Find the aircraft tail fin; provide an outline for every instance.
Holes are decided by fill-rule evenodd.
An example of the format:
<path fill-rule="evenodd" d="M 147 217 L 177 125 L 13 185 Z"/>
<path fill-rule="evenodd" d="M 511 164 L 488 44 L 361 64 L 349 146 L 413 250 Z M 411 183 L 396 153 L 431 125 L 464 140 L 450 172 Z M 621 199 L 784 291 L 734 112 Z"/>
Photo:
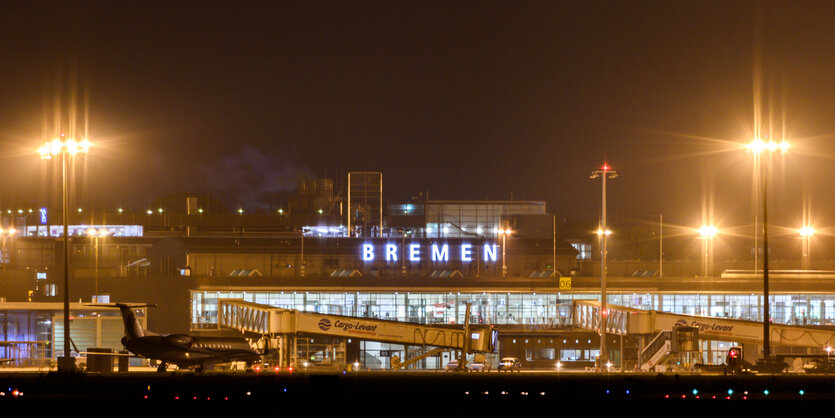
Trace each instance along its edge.
<path fill-rule="evenodd" d="M 121 313 L 124 325 L 126 338 L 131 339 L 155 334 L 149 331 L 143 329 L 141 325 L 137 319 L 133 309 L 143 307 L 152 307 L 157 305 L 152 304 L 130 305 L 122 303 L 114 303 L 112 304 L 92 304 L 87 306 L 115 307 L 119 308 Z"/>

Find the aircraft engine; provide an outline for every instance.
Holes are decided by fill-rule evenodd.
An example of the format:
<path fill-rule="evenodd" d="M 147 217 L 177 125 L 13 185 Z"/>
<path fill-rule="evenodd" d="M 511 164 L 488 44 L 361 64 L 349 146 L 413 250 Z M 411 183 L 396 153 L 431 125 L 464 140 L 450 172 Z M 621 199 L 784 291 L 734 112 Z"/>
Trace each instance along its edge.
<path fill-rule="evenodd" d="M 194 338 L 188 335 L 180 334 L 173 334 L 163 338 L 164 343 L 178 348 L 186 350 L 190 348 L 193 344 Z"/>

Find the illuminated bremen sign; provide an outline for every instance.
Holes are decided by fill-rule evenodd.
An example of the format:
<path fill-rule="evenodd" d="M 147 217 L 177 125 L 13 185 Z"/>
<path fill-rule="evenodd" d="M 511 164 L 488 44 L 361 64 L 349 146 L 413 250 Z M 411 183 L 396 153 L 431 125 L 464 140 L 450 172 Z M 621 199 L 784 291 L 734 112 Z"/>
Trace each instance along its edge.
<path fill-rule="evenodd" d="M 389 243 L 382 245 L 376 245 L 369 243 L 364 243 L 361 247 L 362 260 L 367 262 L 381 260 L 397 262 L 404 256 L 409 262 L 421 262 L 425 257 L 433 262 L 447 262 L 452 258 L 464 262 L 471 262 L 477 255 L 478 248 L 466 242 L 451 248 L 449 244 L 434 243 L 424 248 L 420 243 L 409 243 L 401 249 L 399 245 L 394 243 Z M 484 244 L 482 260 L 488 262 L 497 260 L 497 244 Z"/>

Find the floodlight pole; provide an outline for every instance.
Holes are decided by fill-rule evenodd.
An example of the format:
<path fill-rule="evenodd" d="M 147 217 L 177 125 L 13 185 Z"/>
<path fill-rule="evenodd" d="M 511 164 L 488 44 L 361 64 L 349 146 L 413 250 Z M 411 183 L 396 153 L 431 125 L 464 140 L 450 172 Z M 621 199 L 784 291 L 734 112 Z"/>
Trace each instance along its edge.
<path fill-rule="evenodd" d="M 607 280 L 607 233 L 606 208 L 606 178 L 617 178 L 617 172 L 609 169 L 611 168 L 605 162 L 601 170 L 593 171 L 590 178 L 595 178 L 600 177 L 602 180 L 602 211 L 600 232 L 601 246 L 601 300 L 599 312 L 598 324 L 600 332 L 600 352 L 598 356 L 598 370 L 607 370 L 608 357 L 606 341 L 607 311 L 606 278 Z"/>
<path fill-rule="evenodd" d="M 659 278 L 663 278 L 663 214 L 659 214 L 659 236 L 660 240 L 659 245 Z"/>
<path fill-rule="evenodd" d="M 760 174 L 762 182 L 763 198 L 763 308 L 763 358 L 758 362 L 757 366 L 761 371 L 772 372 L 783 372 L 783 363 L 772 357 L 770 339 L 770 317 L 768 265 L 769 252 L 768 239 L 767 194 L 768 166 L 771 161 L 771 153 L 779 150 L 782 154 L 786 154 L 790 146 L 785 140 L 778 144 L 771 141 L 765 142 L 759 139 L 755 139 L 748 147 L 749 152 L 753 152 L 755 157 L 755 161 L 760 163 Z M 770 153 L 768 161 L 758 160 L 759 156 L 766 152 Z"/>
<path fill-rule="evenodd" d="M 506 239 L 508 232 L 508 230 L 503 230 L 502 233 L 502 278 L 506 278 L 507 276 L 506 253 Z"/>
<path fill-rule="evenodd" d="M 300 276 L 303 277 L 305 276 L 305 270 L 306 264 L 305 266 L 304 251 L 304 235 L 305 231 L 304 227 L 301 228 L 300 241 Z"/>
<path fill-rule="evenodd" d="M 768 243 L 768 228 L 767 205 L 767 173 L 765 164 L 762 164 L 763 204 L 763 298 L 764 315 L 763 322 L 763 357 L 767 360 L 771 358 L 770 335 L 770 318 L 769 295 L 769 285 L 768 254 L 769 250 Z"/>
<path fill-rule="evenodd" d="M 63 312 L 64 320 L 63 357 L 59 359 L 59 372 L 66 373 L 73 373 L 76 371 L 75 360 L 71 355 L 70 346 L 70 313 L 69 258 L 68 208 L 67 150 L 61 149 L 62 173 L 62 209 L 63 231 L 64 273 L 64 303 Z"/>

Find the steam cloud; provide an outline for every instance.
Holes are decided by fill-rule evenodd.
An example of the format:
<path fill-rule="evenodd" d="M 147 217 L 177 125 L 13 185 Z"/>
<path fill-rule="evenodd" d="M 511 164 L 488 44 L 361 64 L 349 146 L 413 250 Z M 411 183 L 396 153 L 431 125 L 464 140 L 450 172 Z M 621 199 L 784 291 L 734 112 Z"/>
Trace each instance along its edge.
<path fill-rule="evenodd" d="M 239 154 L 226 157 L 204 169 L 205 173 L 206 188 L 211 193 L 230 202 L 238 203 L 247 210 L 269 209 L 276 193 L 292 191 L 296 189 L 298 180 L 315 177 L 311 170 L 296 162 L 277 155 L 269 155 L 252 146 L 246 145 Z"/>

